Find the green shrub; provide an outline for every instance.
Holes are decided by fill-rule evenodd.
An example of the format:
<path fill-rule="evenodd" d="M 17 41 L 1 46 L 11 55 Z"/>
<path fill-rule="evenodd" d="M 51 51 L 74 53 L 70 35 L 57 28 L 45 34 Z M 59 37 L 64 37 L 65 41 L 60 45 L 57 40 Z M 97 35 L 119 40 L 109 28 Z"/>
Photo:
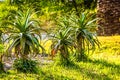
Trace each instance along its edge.
<path fill-rule="evenodd" d="M 27 73 L 37 73 L 38 71 L 38 62 L 30 59 L 16 59 L 14 62 L 13 66 L 16 70 L 17 68 L 17 71 Z"/>

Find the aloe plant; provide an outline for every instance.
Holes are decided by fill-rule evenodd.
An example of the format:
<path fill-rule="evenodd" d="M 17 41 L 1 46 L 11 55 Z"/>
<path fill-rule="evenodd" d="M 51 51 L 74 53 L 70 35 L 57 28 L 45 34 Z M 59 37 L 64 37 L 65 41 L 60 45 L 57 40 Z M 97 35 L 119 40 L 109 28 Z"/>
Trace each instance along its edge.
<path fill-rule="evenodd" d="M 63 28 L 59 29 L 56 33 L 52 34 L 52 49 L 51 53 L 53 57 L 55 54 L 60 52 L 60 58 L 62 63 L 66 65 L 67 65 L 70 63 L 69 54 L 71 49 L 72 51 L 73 43 L 73 37 L 72 39 L 71 34 L 69 34 L 72 29 L 71 27 L 69 28 Z"/>
<path fill-rule="evenodd" d="M 77 54 L 78 52 L 77 56 L 78 60 L 84 59 L 86 57 L 85 52 L 86 49 L 88 52 L 92 49 L 93 50 L 95 50 L 95 47 L 100 45 L 100 43 L 98 39 L 97 38 L 97 33 L 96 33 L 98 25 L 96 24 L 96 20 L 98 20 L 97 18 L 93 18 L 94 15 L 90 15 L 86 13 L 81 13 L 80 17 L 76 16 L 77 15 L 72 15 L 70 19 L 71 19 L 71 23 L 73 26 L 75 34 L 75 38 L 77 46 Z"/>
<path fill-rule="evenodd" d="M 27 55 L 33 53 L 39 53 L 39 51 L 40 47 L 43 51 L 45 49 L 40 45 L 39 40 L 41 37 L 41 31 L 43 30 L 40 26 L 40 24 L 38 20 L 34 18 L 32 17 L 34 17 L 31 10 L 29 8 L 28 11 L 25 12 L 25 13 L 21 11 L 18 11 L 17 14 L 12 15 L 16 17 L 13 18 L 12 16 L 12 20 L 8 20 L 3 22 L 4 26 L 6 27 L 6 31 L 5 31 L 8 36 L 10 36 L 5 40 L 8 40 L 10 43 L 8 49 L 7 48 L 8 53 L 12 52 L 12 51 L 15 47 L 15 53 L 18 58 L 18 55 L 21 55 L 22 58 L 27 58 Z"/>

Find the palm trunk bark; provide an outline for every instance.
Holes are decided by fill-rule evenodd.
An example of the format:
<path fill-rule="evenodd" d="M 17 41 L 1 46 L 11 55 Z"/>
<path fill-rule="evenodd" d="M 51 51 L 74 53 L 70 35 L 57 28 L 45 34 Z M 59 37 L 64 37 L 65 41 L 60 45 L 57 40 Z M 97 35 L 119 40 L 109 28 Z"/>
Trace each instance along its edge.
<path fill-rule="evenodd" d="M 120 36 L 120 0 L 98 0 L 97 4 L 98 2 L 97 9 L 98 9 L 97 14 L 98 18 L 102 19 L 98 21 L 98 24 L 102 27 L 99 28 L 98 33 L 100 35 L 107 35 L 107 36 L 119 34 Z"/>

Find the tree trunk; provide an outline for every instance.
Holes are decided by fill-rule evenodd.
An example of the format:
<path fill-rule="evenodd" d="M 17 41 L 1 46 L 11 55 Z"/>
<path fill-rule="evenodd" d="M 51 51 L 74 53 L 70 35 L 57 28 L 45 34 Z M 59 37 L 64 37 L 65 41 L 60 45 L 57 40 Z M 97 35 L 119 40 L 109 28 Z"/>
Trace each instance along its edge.
<path fill-rule="evenodd" d="M 83 38 L 82 34 L 79 34 L 77 37 L 77 49 L 78 47 L 76 58 L 77 56 L 77 60 L 80 61 L 84 59 L 85 57 L 84 56 L 85 54 L 84 49 L 85 51 L 84 42 L 84 36 Z"/>
<path fill-rule="evenodd" d="M 69 60 L 69 55 L 67 47 L 63 46 L 61 46 L 60 50 L 61 62 L 67 65 L 68 65 L 70 61 Z"/>
<path fill-rule="evenodd" d="M 98 0 L 98 6 L 97 4 L 98 9 L 97 16 L 102 19 L 99 21 L 98 20 L 98 24 L 102 27 L 100 29 L 99 27 L 98 34 L 101 35 L 108 35 L 106 36 L 111 35 L 113 35 L 120 34 L 120 0 Z"/>

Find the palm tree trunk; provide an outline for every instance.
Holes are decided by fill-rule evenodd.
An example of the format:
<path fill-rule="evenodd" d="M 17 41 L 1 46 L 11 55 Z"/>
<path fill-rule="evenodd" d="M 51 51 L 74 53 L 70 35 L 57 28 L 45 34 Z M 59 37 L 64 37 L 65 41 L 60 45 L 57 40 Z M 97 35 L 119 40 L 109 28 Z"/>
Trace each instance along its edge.
<path fill-rule="evenodd" d="M 97 7 L 98 9 L 97 14 L 98 18 L 102 19 L 98 21 L 98 24 L 102 27 L 99 28 L 98 33 L 100 35 L 111 35 L 120 34 L 120 0 L 98 0 L 98 2 L 96 3 L 98 3 Z"/>

